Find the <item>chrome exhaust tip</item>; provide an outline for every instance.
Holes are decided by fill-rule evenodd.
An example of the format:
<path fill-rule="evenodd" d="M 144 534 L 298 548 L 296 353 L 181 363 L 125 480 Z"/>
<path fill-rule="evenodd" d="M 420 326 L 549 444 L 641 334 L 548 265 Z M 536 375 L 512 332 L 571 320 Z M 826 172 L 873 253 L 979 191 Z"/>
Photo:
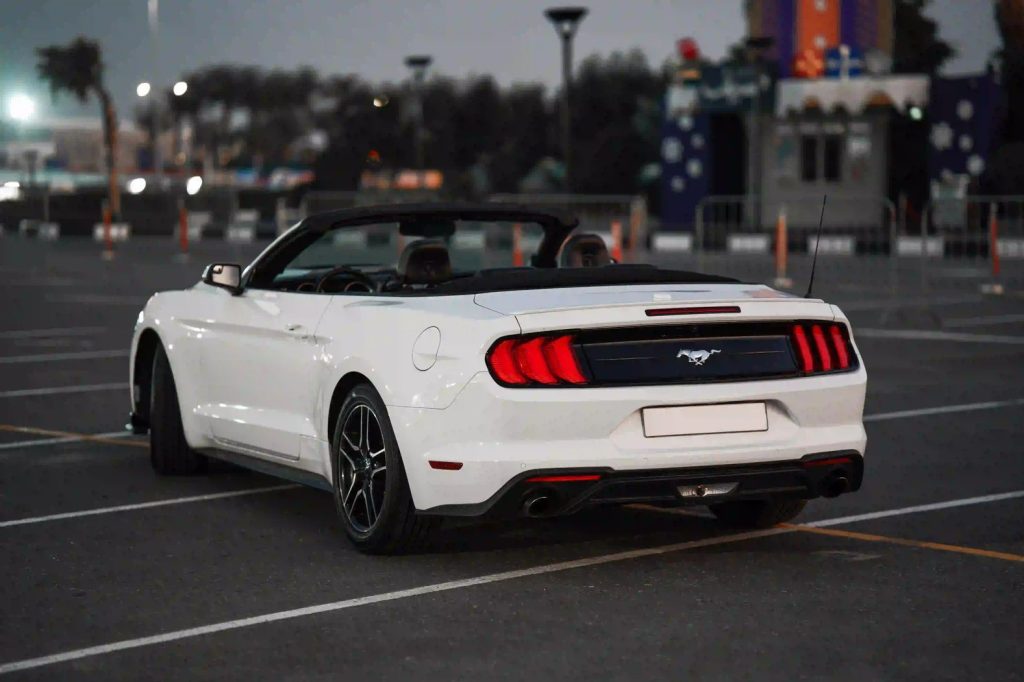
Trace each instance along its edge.
<path fill-rule="evenodd" d="M 544 516 L 550 511 L 553 499 L 548 494 L 536 494 L 528 497 L 524 502 L 522 508 L 524 515 L 531 518 L 536 518 Z"/>

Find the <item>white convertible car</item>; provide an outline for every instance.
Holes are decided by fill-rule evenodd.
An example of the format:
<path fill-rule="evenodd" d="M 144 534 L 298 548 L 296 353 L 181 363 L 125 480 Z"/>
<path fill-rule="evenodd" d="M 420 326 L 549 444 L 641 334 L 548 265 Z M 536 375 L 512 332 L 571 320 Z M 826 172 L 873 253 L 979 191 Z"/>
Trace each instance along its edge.
<path fill-rule="evenodd" d="M 214 263 L 191 289 L 155 294 L 140 313 L 132 342 L 130 422 L 134 432 L 150 432 L 152 466 L 161 475 L 199 472 L 209 456 L 329 490 L 350 539 L 364 551 L 397 552 L 445 516 L 560 516 L 593 504 L 706 504 L 725 523 L 758 527 L 792 519 L 810 499 L 859 489 L 866 437 L 862 421 L 866 375 L 844 314 L 833 305 L 711 275 L 612 262 L 600 236 L 572 233 L 576 222 L 561 216 L 513 206 L 424 204 L 352 209 L 310 216 L 275 241 L 248 266 Z M 530 233 L 543 234 L 527 267 L 459 267 L 466 244 Z M 397 254 L 397 264 L 367 264 L 368 256 Z"/>

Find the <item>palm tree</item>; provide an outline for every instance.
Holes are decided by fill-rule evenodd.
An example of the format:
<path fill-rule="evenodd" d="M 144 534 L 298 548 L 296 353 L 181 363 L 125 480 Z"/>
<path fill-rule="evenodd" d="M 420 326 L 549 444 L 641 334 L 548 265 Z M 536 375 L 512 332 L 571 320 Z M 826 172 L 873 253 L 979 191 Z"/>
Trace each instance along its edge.
<path fill-rule="evenodd" d="M 117 179 L 116 156 L 118 141 L 118 122 L 113 100 L 103 81 L 104 66 L 99 43 L 80 36 L 66 46 L 56 45 L 37 49 L 38 60 L 37 71 L 40 77 L 47 82 L 54 100 L 61 91 L 68 91 L 84 104 L 89 98 L 90 93 L 95 94 L 101 106 L 102 123 L 105 152 L 105 162 L 108 179 L 108 192 L 109 206 L 114 216 L 120 216 L 120 191 Z"/>

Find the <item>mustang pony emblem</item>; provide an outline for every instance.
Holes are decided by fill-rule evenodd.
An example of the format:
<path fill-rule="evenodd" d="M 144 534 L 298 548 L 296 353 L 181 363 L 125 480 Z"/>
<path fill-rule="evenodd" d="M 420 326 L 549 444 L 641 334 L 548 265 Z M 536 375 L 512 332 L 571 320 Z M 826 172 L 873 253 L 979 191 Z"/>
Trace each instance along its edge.
<path fill-rule="evenodd" d="M 713 354 L 721 352 L 719 349 L 705 350 L 695 350 L 683 349 L 678 351 L 676 358 L 687 357 L 690 363 L 699 366 L 703 366 L 706 362 Z"/>

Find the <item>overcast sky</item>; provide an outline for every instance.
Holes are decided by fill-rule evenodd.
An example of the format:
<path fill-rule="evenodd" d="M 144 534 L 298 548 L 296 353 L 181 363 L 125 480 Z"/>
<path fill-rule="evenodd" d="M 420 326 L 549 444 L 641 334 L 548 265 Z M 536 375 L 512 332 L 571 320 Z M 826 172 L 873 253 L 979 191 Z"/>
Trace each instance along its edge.
<path fill-rule="evenodd" d="M 155 77 L 153 44 L 147 21 L 147 0 L 0 0 L 0 96 L 5 102 L 13 91 L 24 91 L 36 96 L 41 113 L 82 113 L 64 96 L 54 106 L 43 86 L 36 81 L 34 47 L 65 42 L 80 34 L 102 41 L 109 80 L 121 114 L 128 117 L 136 103 L 135 84 L 143 80 L 169 83 L 182 73 L 210 63 L 232 62 L 272 67 L 313 66 L 322 73 L 355 73 L 373 81 L 405 79 L 404 54 L 427 53 L 435 57 L 435 72 L 455 76 L 489 72 L 501 83 L 532 81 L 555 85 L 560 77 L 558 40 L 541 12 L 553 0 L 160 0 L 159 71 Z M 640 47 L 654 65 L 671 55 L 676 38 L 694 35 L 705 53 L 715 59 L 743 34 L 742 0 L 583 0 L 591 10 L 576 39 L 576 57 Z M 990 0 L 934 0 L 930 13 L 939 21 L 942 34 L 960 53 L 946 69 L 950 74 L 981 70 L 998 41 Z M 83 111 L 92 116 L 97 106 L 92 103 Z"/>

